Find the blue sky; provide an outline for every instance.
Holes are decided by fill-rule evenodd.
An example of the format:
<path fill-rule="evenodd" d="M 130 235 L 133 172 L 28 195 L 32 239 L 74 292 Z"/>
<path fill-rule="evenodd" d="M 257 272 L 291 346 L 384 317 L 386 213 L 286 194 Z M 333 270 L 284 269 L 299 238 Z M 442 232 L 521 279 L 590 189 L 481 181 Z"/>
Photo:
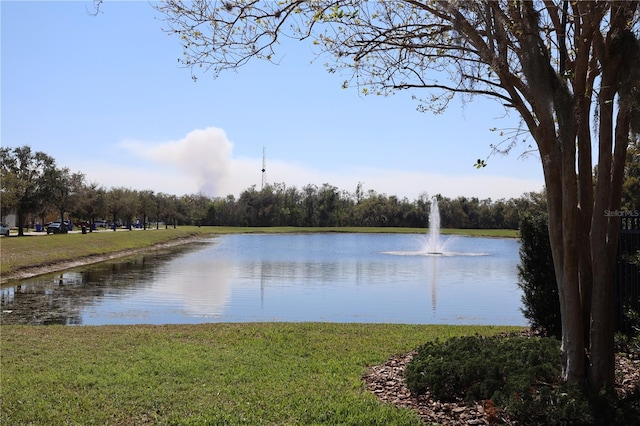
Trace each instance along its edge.
<path fill-rule="evenodd" d="M 105 3 L 99 16 L 90 16 L 91 1 L 55 2 L 1 1 L 1 144 L 5 147 L 28 145 L 55 158 L 58 165 L 85 174 L 87 180 L 109 188 L 118 186 L 181 195 L 201 192 L 209 196 L 237 195 L 252 185 L 261 188 L 263 146 L 266 150 L 267 181 L 301 188 L 308 184 L 329 184 L 352 193 L 360 181 L 364 190 L 415 199 L 421 194 L 503 199 L 542 189 L 543 179 L 538 155 L 519 158 L 522 148 L 517 148 L 508 156 L 491 156 L 487 167 L 477 171 L 472 164 L 490 154 L 490 144 L 500 142 L 500 136 L 488 129 L 516 127 L 517 116 L 506 117 L 503 109 L 493 101 L 480 99 L 465 105 L 455 100 L 444 115 L 417 112 L 411 95 L 426 96 L 426 92 L 402 92 L 390 97 L 359 96 L 355 89 L 340 89 L 345 76 L 327 74 L 321 60 L 314 62 L 310 44 L 294 43 L 283 47 L 283 58 L 278 66 L 257 61 L 216 78 L 203 74 L 193 83 L 190 70 L 179 66 L 177 59 L 183 54 L 178 39 L 163 33 L 160 17 L 147 1 Z"/>

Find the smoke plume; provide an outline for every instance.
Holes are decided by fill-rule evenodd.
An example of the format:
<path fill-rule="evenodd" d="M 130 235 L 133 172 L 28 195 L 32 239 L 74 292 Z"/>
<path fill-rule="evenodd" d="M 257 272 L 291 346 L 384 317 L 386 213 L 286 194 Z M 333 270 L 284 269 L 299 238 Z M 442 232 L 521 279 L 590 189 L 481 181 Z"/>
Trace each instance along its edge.
<path fill-rule="evenodd" d="M 175 141 L 170 141 L 159 144 L 152 144 L 135 141 L 129 141 L 121 143 L 127 150 L 153 163 L 171 166 L 176 168 L 186 175 L 195 180 L 199 192 L 208 196 L 225 196 L 222 192 L 225 188 L 230 175 L 231 161 L 233 145 L 227 138 L 226 133 L 220 128 L 209 127 L 204 129 L 197 129 L 190 132 L 182 139 Z"/>

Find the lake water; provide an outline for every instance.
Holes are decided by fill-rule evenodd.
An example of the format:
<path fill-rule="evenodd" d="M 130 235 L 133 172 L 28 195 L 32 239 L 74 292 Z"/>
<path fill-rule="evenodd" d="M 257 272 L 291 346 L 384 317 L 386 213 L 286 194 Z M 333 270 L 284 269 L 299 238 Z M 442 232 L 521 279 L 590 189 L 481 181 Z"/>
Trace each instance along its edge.
<path fill-rule="evenodd" d="M 423 252 L 424 236 L 413 234 L 245 234 L 221 236 L 186 246 L 11 283 L 1 289 L 2 323 L 84 325 L 280 321 L 358 322 L 379 323 L 527 325 L 521 311 L 521 291 L 516 284 L 519 242 L 514 239 L 452 237 L 447 240 L 445 255 L 429 256 Z"/>

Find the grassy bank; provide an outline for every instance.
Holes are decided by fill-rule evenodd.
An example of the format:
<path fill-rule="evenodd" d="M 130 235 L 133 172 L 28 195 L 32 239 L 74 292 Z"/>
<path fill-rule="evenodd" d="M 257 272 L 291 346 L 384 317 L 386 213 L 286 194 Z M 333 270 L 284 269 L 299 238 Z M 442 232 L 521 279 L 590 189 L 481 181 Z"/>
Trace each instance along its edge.
<path fill-rule="evenodd" d="M 314 228 L 306 227 L 201 227 L 186 226 L 175 228 L 141 231 L 133 231 L 119 230 L 115 232 L 103 230 L 86 234 L 46 235 L 0 238 L 0 276 L 9 275 L 21 269 L 39 265 L 49 265 L 68 260 L 81 260 L 91 256 L 109 255 L 129 250 L 142 249 L 182 239 L 202 236 L 235 233 L 278 233 L 311 232 L 410 233 L 424 233 L 428 230 L 417 228 L 373 228 L 351 227 Z M 494 237 L 517 237 L 517 230 L 476 230 L 442 229 L 442 234 Z"/>
<path fill-rule="evenodd" d="M 132 231 L 120 230 L 116 232 L 104 230 L 85 234 L 75 233 L 60 235 L 29 235 L 22 237 L 13 236 L 9 237 L 3 237 L 0 241 L 0 275 L 8 274 L 19 269 L 36 265 L 45 265 L 68 260 L 80 260 L 88 256 L 95 256 L 113 254 L 129 250 L 149 248 L 156 245 L 204 234 L 203 228 L 191 227 L 180 227 L 182 228 L 144 231 Z"/>
<path fill-rule="evenodd" d="M 408 351 L 427 341 L 477 333 L 489 335 L 508 330 L 504 327 L 307 323 L 248 323 L 162 326 L 41 327 L 25 326 L 3 326 L 1 330 L 1 401 L 0 424 L 15 425 L 38 424 L 56 425 L 67 424 L 200 424 L 227 425 L 250 424 L 304 425 L 323 424 L 375 425 L 420 425 L 421 421 L 414 412 L 381 403 L 364 389 L 361 377 L 368 366 L 378 364 L 394 355 Z"/>

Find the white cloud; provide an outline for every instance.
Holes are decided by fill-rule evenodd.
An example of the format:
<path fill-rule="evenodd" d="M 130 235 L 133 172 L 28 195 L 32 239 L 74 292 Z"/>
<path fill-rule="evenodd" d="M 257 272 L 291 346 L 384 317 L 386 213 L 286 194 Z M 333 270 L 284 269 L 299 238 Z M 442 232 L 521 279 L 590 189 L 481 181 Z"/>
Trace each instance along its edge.
<path fill-rule="evenodd" d="M 85 175 L 87 183 L 98 183 L 106 188 L 121 187 L 139 190 L 152 190 L 157 193 L 161 193 L 180 195 L 191 193 L 197 193 L 197 186 L 192 178 L 175 171 L 147 169 L 136 167 L 96 161 L 83 162 L 82 167 L 73 169 L 81 170 Z"/>
<path fill-rule="evenodd" d="M 477 197 L 481 199 L 488 198 L 494 199 L 517 197 L 528 191 L 540 191 L 543 185 L 541 181 L 495 176 L 471 175 L 454 177 L 416 171 L 382 170 L 369 169 L 330 176 L 322 175 L 317 172 L 303 174 L 299 173 L 294 174 L 288 182 L 293 182 L 296 178 L 302 180 L 301 186 L 312 182 L 318 186 L 325 182 L 344 190 L 354 192 L 359 182 L 362 182 L 365 193 L 372 189 L 379 194 L 395 195 L 401 198 L 406 197 L 410 200 L 417 199 L 423 192 L 431 196 L 439 193 L 444 196 L 453 198 L 458 196 Z"/>
<path fill-rule="evenodd" d="M 384 170 L 370 170 L 362 173 L 368 178 L 361 179 L 365 191 L 372 189 L 379 193 L 385 193 L 389 195 L 396 195 L 401 198 L 405 196 L 411 200 L 416 198 L 422 193 L 426 193 L 432 196 L 438 194 L 452 198 L 459 196 L 476 197 L 483 199 L 490 198 L 495 199 L 517 197 L 528 191 L 540 191 L 543 187 L 543 182 L 533 179 L 525 179 L 483 174 L 483 170 L 463 176 L 450 176 L 418 171 Z M 356 188 L 353 182 L 351 187 Z"/>
<path fill-rule="evenodd" d="M 116 165 L 104 163 L 83 164 L 89 182 L 98 182 L 107 187 L 121 186 L 141 190 L 148 189 L 159 192 L 181 195 L 201 192 L 207 196 L 224 197 L 230 194 L 237 196 L 243 191 L 254 185 L 259 189 L 262 177 L 262 158 L 232 158 L 233 146 L 222 129 L 207 128 L 192 131 L 180 140 L 157 143 L 138 141 L 124 141 L 119 145 L 130 155 L 144 160 L 144 165 L 139 162 L 127 167 L 123 162 Z M 415 201 L 423 192 L 431 196 L 438 193 L 451 198 L 462 196 L 495 199 L 517 197 L 526 192 L 542 190 L 542 180 L 487 175 L 485 170 L 474 171 L 464 176 L 449 176 L 420 171 L 392 170 L 356 166 L 348 170 L 326 172 L 320 169 L 292 163 L 282 159 L 270 159 L 267 163 L 266 177 L 268 183 L 283 183 L 289 187 L 295 186 L 300 189 L 309 184 L 320 186 L 326 183 L 345 191 L 354 192 L 359 182 L 363 183 L 365 193 L 372 189 L 379 194 L 393 195 Z"/>

